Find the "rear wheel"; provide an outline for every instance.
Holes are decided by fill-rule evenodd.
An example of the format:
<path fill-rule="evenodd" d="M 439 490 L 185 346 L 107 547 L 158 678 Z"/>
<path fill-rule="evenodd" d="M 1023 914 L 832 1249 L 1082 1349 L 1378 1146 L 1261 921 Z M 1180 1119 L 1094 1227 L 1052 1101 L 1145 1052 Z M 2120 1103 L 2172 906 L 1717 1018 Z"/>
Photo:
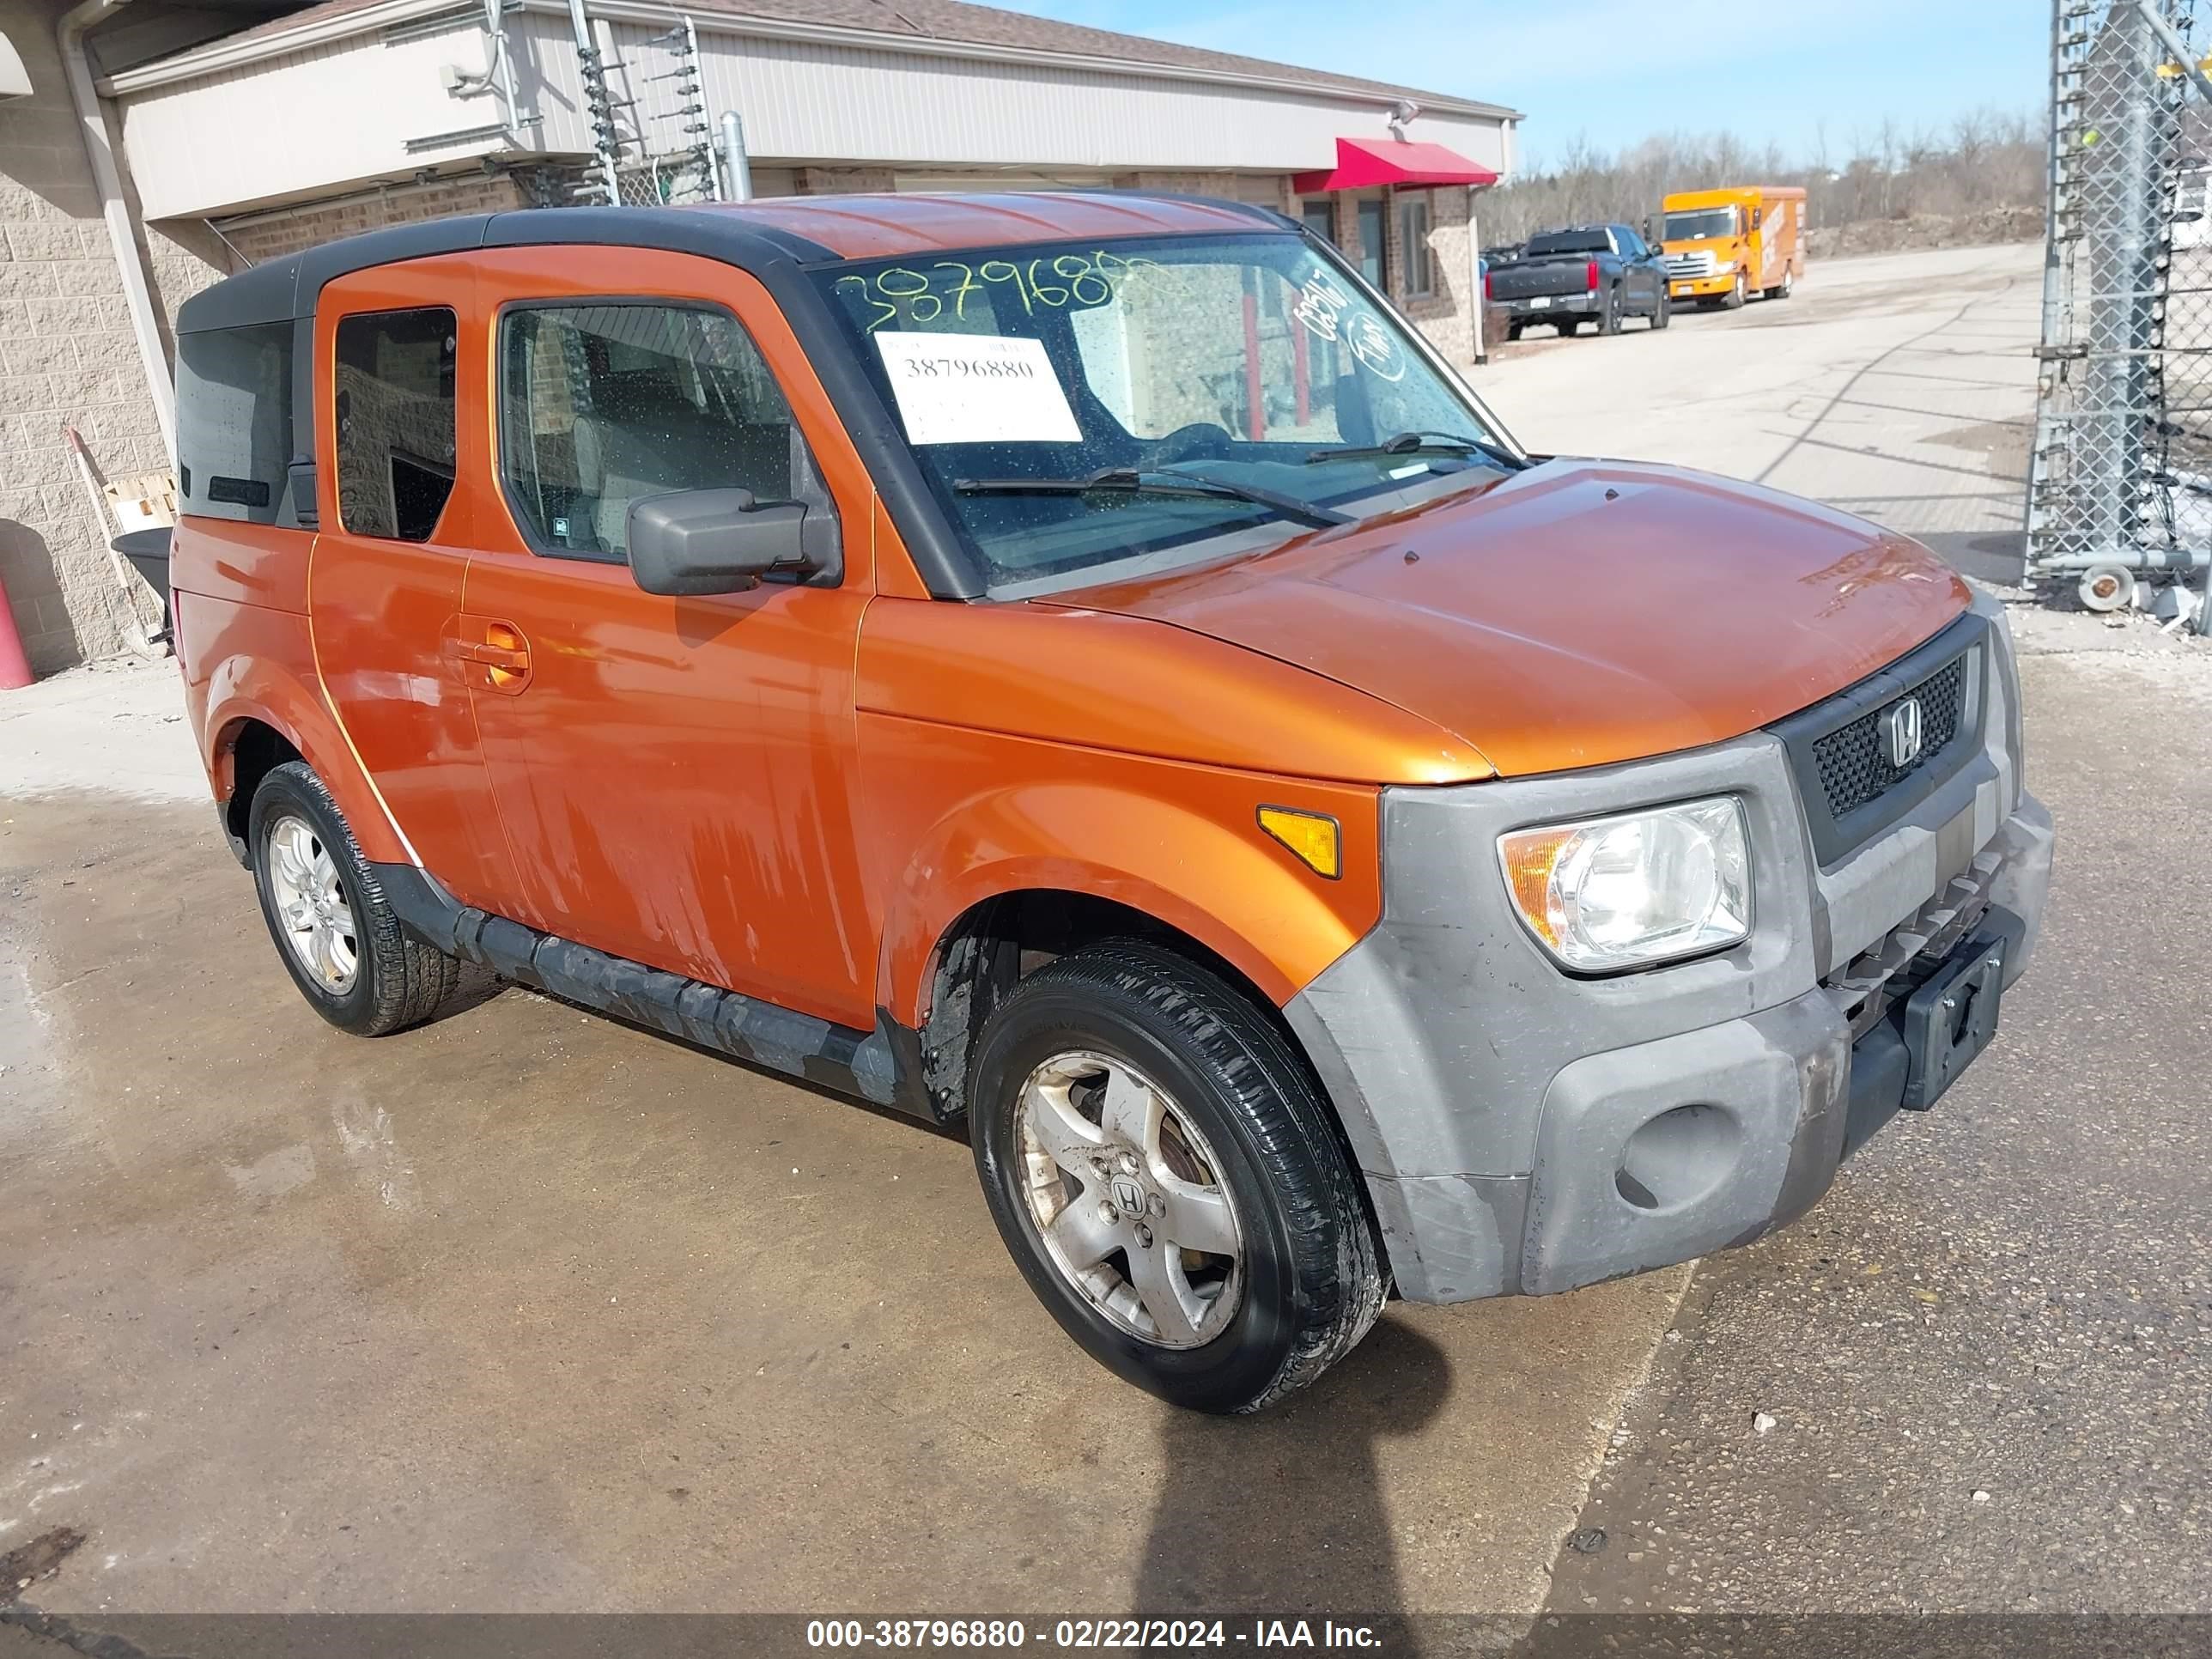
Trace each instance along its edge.
<path fill-rule="evenodd" d="M 996 1225 L 1034 1291 L 1071 1337 L 1122 1378 L 1180 1406 L 1218 1413 L 1257 1411 L 1310 1382 L 1354 1346 L 1378 1316 L 1388 1285 L 1363 1199 L 1329 1115 L 1304 1067 L 1278 1029 L 1244 996 L 1209 970 L 1154 945 L 1133 940 L 1103 943 L 1065 957 L 1024 978 L 993 1015 L 980 1038 L 970 1091 L 971 1134 L 979 1173 Z"/>
<path fill-rule="evenodd" d="M 1620 296 L 1618 288 L 1607 288 L 1601 297 L 1597 331 L 1602 336 L 1618 336 L 1621 331 Z"/>
<path fill-rule="evenodd" d="M 1769 301 L 1787 301 L 1792 295 L 1794 284 L 1794 274 L 1785 266 L 1782 282 L 1778 285 L 1765 289 L 1763 292 L 1763 299 Z"/>
<path fill-rule="evenodd" d="M 1666 329 L 1669 325 L 1671 315 L 1671 297 L 1668 290 L 1662 288 L 1660 292 L 1651 319 L 1651 328 L 1656 331 Z"/>
<path fill-rule="evenodd" d="M 424 1022 L 490 988 L 491 977 L 406 935 L 323 781 L 304 763 L 295 762 L 276 767 L 262 779 L 249 809 L 248 841 L 263 914 L 283 963 L 309 1005 L 331 1024 L 357 1035 L 380 1036 Z"/>
<path fill-rule="evenodd" d="M 1522 338 L 1524 325 L 1516 321 L 1509 324 L 1507 329 L 1507 337 L 1510 342 L 1517 342 Z"/>

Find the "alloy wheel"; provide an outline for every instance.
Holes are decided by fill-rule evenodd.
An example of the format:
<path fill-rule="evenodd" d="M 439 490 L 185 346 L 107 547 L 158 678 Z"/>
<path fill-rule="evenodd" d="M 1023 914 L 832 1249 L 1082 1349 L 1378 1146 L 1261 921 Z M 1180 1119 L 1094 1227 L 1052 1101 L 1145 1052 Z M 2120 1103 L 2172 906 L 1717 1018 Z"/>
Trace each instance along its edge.
<path fill-rule="evenodd" d="M 1236 1315 L 1244 1291 L 1243 1236 L 1237 1208 L 1210 1146 L 1168 1094 L 1127 1062 L 1092 1051 L 1059 1053 L 1036 1067 L 1022 1087 L 1017 1107 L 1020 1184 L 1028 1212 L 1055 1268 L 1091 1306 L 1123 1332 L 1164 1348 L 1196 1348 L 1220 1335 Z"/>
<path fill-rule="evenodd" d="M 287 813 L 269 827 L 264 857 L 271 896 L 283 928 L 282 936 L 295 960 L 320 988 L 334 996 L 344 996 L 354 984 L 359 968 L 359 933 L 350 901 L 329 850 L 316 829 L 301 817 Z"/>

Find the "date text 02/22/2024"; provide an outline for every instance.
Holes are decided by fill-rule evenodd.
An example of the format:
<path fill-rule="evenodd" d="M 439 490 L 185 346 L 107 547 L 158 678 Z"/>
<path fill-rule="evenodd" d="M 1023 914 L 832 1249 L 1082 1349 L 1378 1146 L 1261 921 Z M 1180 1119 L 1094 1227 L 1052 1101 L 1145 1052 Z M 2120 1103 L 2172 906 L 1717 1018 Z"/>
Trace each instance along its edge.
<path fill-rule="evenodd" d="M 1372 1650 L 1383 1646 L 1382 1636 L 1370 1626 L 1325 1620 L 1255 1618 L 1233 1623 L 1221 1619 L 1063 1618 L 1033 1629 L 1024 1620 L 857 1619 L 809 1620 L 806 1644 L 812 1649 L 1018 1649 L 1030 1644 L 1067 1650 L 1139 1649 L 1308 1648 Z"/>

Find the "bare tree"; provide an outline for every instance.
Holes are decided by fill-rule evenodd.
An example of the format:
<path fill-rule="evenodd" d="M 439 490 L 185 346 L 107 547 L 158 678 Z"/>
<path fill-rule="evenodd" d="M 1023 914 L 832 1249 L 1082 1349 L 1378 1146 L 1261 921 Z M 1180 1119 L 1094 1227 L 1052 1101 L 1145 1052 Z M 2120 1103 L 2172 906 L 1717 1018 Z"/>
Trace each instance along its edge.
<path fill-rule="evenodd" d="M 1814 227 L 1839 227 L 1920 214 L 1966 216 L 1992 210 L 2029 210 L 2043 202 L 2044 146 L 2036 118 L 2023 112 L 1988 108 L 1961 114 L 1942 132 L 1918 126 L 1908 131 L 1887 117 L 1873 132 L 1854 129 L 1847 160 L 1832 162 L 1826 123 L 1818 125 L 1808 159 L 1792 165 L 1772 142 L 1756 146 L 1733 134 L 1656 133 L 1616 153 L 1601 150 L 1583 133 L 1568 141 L 1553 161 L 1539 161 L 1488 197 L 1483 210 L 1486 235 L 1494 244 L 1517 241 L 1541 229 L 1607 221 L 1638 224 L 1658 213 L 1663 196 L 1674 191 L 1750 183 L 1803 185 L 1808 195 L 1808 222 Z"/>

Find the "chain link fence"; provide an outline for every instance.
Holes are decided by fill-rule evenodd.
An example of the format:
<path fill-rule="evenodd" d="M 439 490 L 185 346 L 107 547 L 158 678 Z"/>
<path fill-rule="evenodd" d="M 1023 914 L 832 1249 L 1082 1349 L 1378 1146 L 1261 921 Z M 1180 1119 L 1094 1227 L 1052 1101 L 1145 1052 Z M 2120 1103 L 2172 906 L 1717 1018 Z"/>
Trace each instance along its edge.
<path fill-rule="evenodd" d="M 2212 174 L 2212 112 L 2194 43 L 2197 0 L 2054 0 L 2050 198 L 2037 416 L 2028 505 L 2028 571 L 2044 586 L 2104 611 L 2136 604 L 2164 617 L 2203 619 L 2187 585 L 2212 562 L 2212 221 L 2207 221 L 2206 179 Z"/>
<path fill-rule="evenodd" d="M 648 156 L 617 166 L 616 175 L 621 205 L 671 205 L 719 200 L 719 185 L 712 153 L 684 152 Z"/>

